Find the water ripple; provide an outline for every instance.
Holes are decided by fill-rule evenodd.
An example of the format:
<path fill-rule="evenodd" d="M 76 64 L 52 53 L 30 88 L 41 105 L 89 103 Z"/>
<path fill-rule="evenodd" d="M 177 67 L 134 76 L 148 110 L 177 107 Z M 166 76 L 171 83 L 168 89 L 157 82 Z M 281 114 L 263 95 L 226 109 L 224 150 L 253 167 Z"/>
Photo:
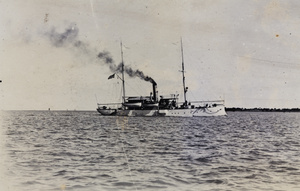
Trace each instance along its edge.
<path fill-rule="evenodd" d="M 81 191 L 100 190 L 190 190 L 224 191 L 229 190 L 252 190 L 256 191 L 265 190 L 300 190 L 300 154 L 299 150 L 300 120 L 300 113 L 265 113 L 229 112 L 227 117 L 205 118 L 151 118 L 103 117 L 94 112 L 13 111 L 12 111 L 1 113 L 1 148 L 4 154 L 1 160 L 1 185 L 6 185 L 12 190 L 28 190 L 32 191 L 45 190 L 77 190 Z"/>

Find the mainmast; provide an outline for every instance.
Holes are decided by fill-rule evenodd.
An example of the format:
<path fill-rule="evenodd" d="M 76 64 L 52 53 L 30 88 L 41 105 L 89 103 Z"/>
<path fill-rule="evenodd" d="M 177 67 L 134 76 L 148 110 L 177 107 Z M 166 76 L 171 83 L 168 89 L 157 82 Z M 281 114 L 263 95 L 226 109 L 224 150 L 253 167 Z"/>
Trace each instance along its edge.
<path fill-rule="evenodd" d="M 181 46 L 182 60 L 182 72 L 181 70 L 183 78 L 183 82 L 184 96 L 184 104 L 186 107 L 187 103 L 186 97 L 187 87 L 185 85 L 185 77 L 184 72 L 185 74 L 184 67 L 184 61 L 183 52 L 182 37 L 181 40 Z"/>
<path fill-rule="evenodd" d="M 122 40 L 120 44 L 121 48 L 121 52 L 122 66 L 122 82 L 123 96 L 123 105 L 125 102 L 125 86 L 124 71 L 124 64 L 123 57 L 122 44 Z"/>

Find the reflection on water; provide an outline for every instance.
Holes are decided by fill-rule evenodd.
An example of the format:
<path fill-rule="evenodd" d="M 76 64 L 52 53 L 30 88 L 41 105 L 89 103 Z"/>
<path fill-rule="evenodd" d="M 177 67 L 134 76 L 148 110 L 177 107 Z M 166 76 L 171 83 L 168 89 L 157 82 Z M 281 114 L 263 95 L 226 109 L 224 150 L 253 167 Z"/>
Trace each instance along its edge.
<path fill-rule="evenodd" d="M 26 191 L 51 190 L 77 190 L 81 191 L 104 190 L 225 190 L 300 190 L 300 152 L 299 147 L 300 113 L 230 113 L 226 116 L 211 118 L 200 118 L 126 117 L 106 117 L 100 116 L 95 112 L 15 111 L 1 113 L 1 132 L 0 137 L 1 159 L 0 190 Z"/>

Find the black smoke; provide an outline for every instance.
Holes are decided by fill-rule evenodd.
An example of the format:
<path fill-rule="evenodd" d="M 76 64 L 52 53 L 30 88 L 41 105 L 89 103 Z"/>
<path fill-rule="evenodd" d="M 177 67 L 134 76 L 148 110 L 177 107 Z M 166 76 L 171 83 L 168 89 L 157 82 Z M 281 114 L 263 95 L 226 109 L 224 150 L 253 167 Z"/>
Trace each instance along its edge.
<path fill-rule="evenodd" d="M 122 63 L 121 63 L 118 65 L 115 64 L 113 59 L 109 52 L 105 51 L 104 52 L 100 52 L 98 55 L 99 60 L 100 59 L 109 66 L 110 70 L 113 72 L 121 73 L 122 71 Z M 146 75 L 141 71 L 139 70 L 135 70 L 128 66 L 124 66 L 124 72 L 129 75 L 127 76 L 134 77 L 138 77 L 143 80 L 148 81 L 155 84 L 157 83 L 150 77 Z"/>
<path fill-rule="evenodd" d="M 88 44 L 78 40 L 79 28 L 75 25 L 77 24 L 71 24 L 62 32 L 61 33 L 57 32 L 56 28 L 52 28 L 50 31 L 46 32 L 46 35 L 49 39 L 52 45 L 56 47 L 61 47 L 70 46 L 77 49 L 78 50 L 82 53 L 84 53 L 88 55 L 94 52 L 91 48 L 89 48 Z M 97 58 L 105 63 L 110 69 L 113 73 L 121 73 L 122 71 L 122 62 L 118 65 L 116 65 L 111 55 L 108 51 L 98 52 Z M 139 70 L 135 70 L 128 66 L 124 66 L 124 72 L 129 75 L 127 76 L 134 77 L 139 77 L 139 78 L 152 83 L 156 84 L 156 82 L 150 77 L 146 75 L 141 71 Z"/>
<path fill-rule="evenodd" d="M 138 70 L 134 70 L 131 68 L 127 66 L 126 65 L 124 71 L 131 77 L 139 77 L 139 78 L 144 80 L 147 81 L 148 81 L 156 85 L 156 82 L 150 77 L 144 74 L 142 71 Z"/>
<path fill-rule="evenodd" d="M 52 27 L 53 28 L 44 34 L 49 38 L 49 39 L 52 45 L 56 47 L 65 47 L 70 46 L 81 52 L 81 53 L 90 54 L 92 51 L 87 43 L 81 42 L 83 41 L 78 40 L 79 28 L 75 25 L 77 24 L 71 24 L 66 28 L 65 28 L 64 32 L 59 33 L 56 28 Z"/>
<path fill-rule="evenodd" d="M 67 28 L 66 28 L 64 32 L 60 33 L 58 33 L 54 27 L 48 32 L 45 34 L 49 37 L 51 44 L 57 47 L 61 47 L 65 45 L 72 44 L 75 46 L 82 44 L 83 43 L 77 40 L 77 39 L 79 31 L 78 27 L 75 25 L 71 25 Z"/>

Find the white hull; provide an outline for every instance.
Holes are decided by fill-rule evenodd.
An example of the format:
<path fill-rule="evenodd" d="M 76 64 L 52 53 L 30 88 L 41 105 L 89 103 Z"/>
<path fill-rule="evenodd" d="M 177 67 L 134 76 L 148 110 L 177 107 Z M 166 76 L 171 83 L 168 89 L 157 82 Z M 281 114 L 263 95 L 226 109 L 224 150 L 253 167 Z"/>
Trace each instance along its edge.
<path fill-rule="evenodd" d="M 144 117 L 159 116 L 158 110 L 154 109 L 153 110 L 149 110 L 145 109 L 146 110 L 118 110 L 116 114 L 117 116 L 121 116 L 136 117 Z"/>
<path fill-rule="evenodd" d="M 111 112 L 109 112 L 105 113 L 103 109 L 97 111 L 103 115 L 108 115 L 125 116 L 134 117 L 132 116 L 149 117 L 154 116 L 175 117 L 199 117 L 218 116 L 222 116 L 226 115 L 226 113 L 224 105 L 219 105 L 215 107 L 206 107 L 181 109 L 164 109 L 160 110 L 156 109 L 148 110 L 147 109 L 143 110 L 116 110 L 116 113 L 106 114 Z"/>
<path fill-rule="evenodd" d="M 212 107 L 210 108 L 204 107 L 192 109 L 188 108 L 189 109 L 176 109 L 160 110 L 159 113 L 164 116 L 173 117 L 171 116 L 182 117 L 190 117 L 215 116 L 220 116 L 227 115 L 224 106 L 215 106 L 217 107 Z"/>

